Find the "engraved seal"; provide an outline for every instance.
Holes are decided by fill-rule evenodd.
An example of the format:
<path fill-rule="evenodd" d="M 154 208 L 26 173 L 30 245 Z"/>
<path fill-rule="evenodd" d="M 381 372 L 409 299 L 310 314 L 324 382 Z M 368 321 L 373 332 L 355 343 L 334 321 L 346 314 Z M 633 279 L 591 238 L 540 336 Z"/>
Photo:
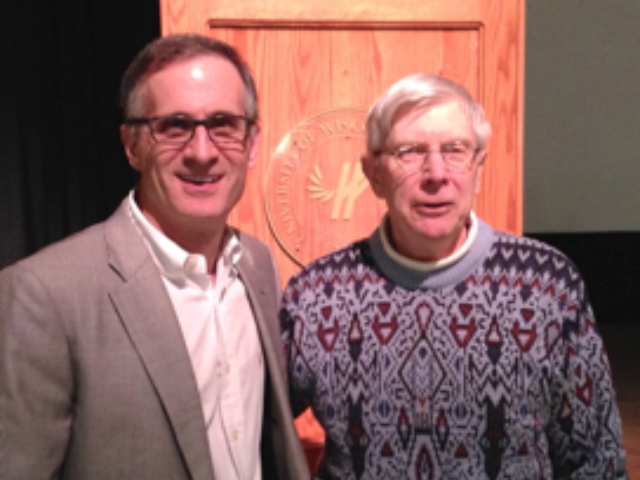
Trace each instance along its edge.
<path fill-rule="evenodd" d="M 270 158 L 265 185 L 265 207 L 267 221 L 280 247 L 296 262 L 301 266 L 318 257 L 355 240 L 369 235 L 377 225 L 385 209 L 383 203 L 375 197 L 361 169 L 360 158 L 365 149 L 364 140 L 366 111 L 358 108 L 341 108 L 320 113 L 302 121 L 284 136 Z"/>

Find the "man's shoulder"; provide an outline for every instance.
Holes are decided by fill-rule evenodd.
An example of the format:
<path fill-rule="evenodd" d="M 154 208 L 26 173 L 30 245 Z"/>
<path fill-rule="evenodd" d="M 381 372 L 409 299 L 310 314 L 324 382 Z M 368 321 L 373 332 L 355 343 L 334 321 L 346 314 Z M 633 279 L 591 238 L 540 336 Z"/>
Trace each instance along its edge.
<path fill-rule="evenodd" d="M 294 278 L 302 278 L 315 275 L 320 272 L 327 274 L 332 271 L 337 271 L 352 270 L 356 264 L 363 261 L 363 256 L 368 255 L 367 239 L 362 239 L 339 248 L 317 258 L 305 266 Z"/>
<path fill-rule="evenodd" d="M 47 275 L 70 276 L 82 276 L 82 272 L 93 271 L 101 265 L 107 265 L 109 254 L 108 244 L 112 244 L 117 240 L 109 239 L 108 228 L 115 226 L 116 230 L 121 228 L 123 220 L 127 220 L 119 208 L 109 219 L 89 226 L 82 230 L 72 234 L 47 246 L 9 266 L 4 270 L 22 270 L 39 272 L 39 276 Z M 127 243 L 123 248 L 130 248 L 132 240 L 130 232 L 126 231 Z"/>
<path fill-rule="evenodd" d="M 10 295 L 22 298 L 36 298 L 43 299 L 52 297 L 73 301 L 73 296 L 85 296 L 89 290 L 101 289 L 102 280 L 109 268 L 104 245 L 103 224 L 96 224 L 48 246 L 0 271 L 0 288 Z"/>
<path fill-rule="evenodd" d="M 104 243 L 104 222 L 93 225 L 44 247 L 31 255 L 19 261 L 8 268 L 15 266 L 45 268 L 66 265 L 71 266 L 81 257 L 86 256 L 88 252 L 95 252 L 100 245 Z M 94 255 L 88 255 L 90 257 Z"/>
<path fill-rule="evenodd" d="M 563 252 L 548 244 L 534 238 L 512 234 L 500 231 L 495 231 L 495 237 L 494 248 L 509 249 L 520 252 L 527 252 L 544 254 L 559 258 L 569 259 Z"/>
<path fill-rule="evenodd" d="M 500 232 L 496 231 L 495 238 L 489 261 L 494 264 L 499 263 L 514 268 L 536 272 L 545 272 L 553 276 L 568 277 L 575 280 L 580 278 L 579 270 L 573 261 L 561 251 L 554 247 L 537 239 Z"/>

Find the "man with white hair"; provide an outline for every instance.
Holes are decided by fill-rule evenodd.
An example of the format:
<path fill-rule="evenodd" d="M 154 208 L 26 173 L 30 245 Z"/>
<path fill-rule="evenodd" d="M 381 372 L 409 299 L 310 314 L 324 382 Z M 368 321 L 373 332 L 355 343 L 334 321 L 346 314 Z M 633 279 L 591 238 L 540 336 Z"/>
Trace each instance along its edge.
<path fill-rule="evenodd" d="M 315 261 L 289 282 L 280 311 L 295 412 L 310 406 L 326 432 L 326 444 L 317 479 L 488 479 L 492 480 L 567 479 L 627 479 L 620 423 L 606 355 L 581 278 L 573 263 L 561 253 L 537 241 L 496 231 L 472 212 L 472 204 L 479 187 L 491 130 L 481 106 L 460 86 L 438 75 L 416 74 L 398 81 L 373 104 L 367 119 L 367 152 L 362 159 L 363 170 L 375 194 L 386 202 L 388 211 L 374 234 Z"/>

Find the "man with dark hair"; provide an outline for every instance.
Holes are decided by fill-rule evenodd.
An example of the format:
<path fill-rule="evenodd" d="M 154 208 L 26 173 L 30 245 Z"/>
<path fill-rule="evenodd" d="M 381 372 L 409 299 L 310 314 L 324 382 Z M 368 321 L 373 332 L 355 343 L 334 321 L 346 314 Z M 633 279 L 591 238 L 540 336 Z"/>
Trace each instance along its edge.
<path fill-rule="evenodd" d="M 310 405 L 326 434 L 326 443 L 317 478 L 324 480 L 422 479 L 475 480 L 627 479 L 620 422 L 606 356 L 580 274 L 563 254 L 539 242 L 495 231 L 472 212 L 473 200 L 478 190 L 491 129 L 479 104 L 461 86 L 436 75 L 418 74 L 403 78 L 391 87 L 372 105 L 366 122 L 367 151 L 361 162 L 374 193 L 387 203 L 387 213 L 373 235 L 321 258 L 292 279 L 285 292 L 281 314 L 295 414 Z"/>
<path fill-rule="evenodd" d="M 233 48 L 223 43 L 193 34 L 164 37 L 150 44 L 136 57 L 124 76 L 121 92 L 124 117 L 121 136 L 129 162 L 140 174 L 140 183 L 108 220 L 45 249 L 0 272 L 0 478 L 15 480 L 63 479 L 100 479 L 299 480 L 309 476 L 288 406 L 287 383 L 277 321 L 279 282 L 274 260 L 264 244 L 226 225 L 228 215 L 243 193 L 248 167 L 255 161 L 260 133 L 256 90 L 250 72 Z"/>

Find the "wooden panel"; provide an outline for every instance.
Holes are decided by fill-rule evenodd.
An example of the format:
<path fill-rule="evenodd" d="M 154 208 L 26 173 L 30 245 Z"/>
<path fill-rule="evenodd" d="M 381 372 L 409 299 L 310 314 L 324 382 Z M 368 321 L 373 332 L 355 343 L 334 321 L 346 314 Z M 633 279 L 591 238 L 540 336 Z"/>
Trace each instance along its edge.
<path fill-rule="evenodd" d="M 513 233 L 522 233 L 522 154 L 524 35 L 524 0 L 354 0 L 339 2 L 312 0 L 245 0 L 236 3 L 225 0 L 161 0 L 162 34 L 193 32 L 223 39 L 235 46 L 252 67 L 260 96 L 263 137 L 259 159 L 249 176 L 246 195 L 232 214 L 230 222 L 268 242 L 276 255 L 284 283 L 308 260 L 372 232 L 384 210 L 358 174 L 357 162 L 364 149 L 363 123 L 366 109 L 387 87 L 407 74 L 421 71 L 442 74 L 466 86 L 483 105 L 494 131 L 485 166 L 481 192 L 474 207 L 479 215 L 496 228 Z M 309 414 L 297 421 L 312 466 L 321 448 L 321 435 Z"/>
<path fill-rule="evenodd" d="M 468 86 L 473 93 L 479 94 L 478 30 L 372 29 L 215 28 L 210 34 L 239 46 L 258 77 L 264 129 L 261 157 L 250 176 L 249 191 L 231 217 L 232 222 L 268 241 L 274 248 L 284 278 L 288 278 L 303 264 L 354 239 L 370 234 L 384 212 L 384 206 L 374 196 L 361 174 L 359 159 L 364 150 L 364 121 L 366 110 L 378 94 L 403 75 L 420 71 L 434 71 L 450 77 Z M 398 44 L 416 45 L 402 55 L 397 54 Z M 323 192 L 332 198 L 317 198 L 314 194 Z"/>
<path fill-rule="evenodd" d="M 480 0 L 459 0 L 455 2 L 448 0 L 356 0 L 339 2 L 333 1 L 303 0 L 245 0 L 241 2 L 230 2 L 226 0 L 161 0 L 162 33 L 166 34 L 178 32 L 204 32 L 204 24 L 219 23 L 226 25 L 237 24 L 271 24 L 287 22 L 299 25 L 304 24 L 354 22 L 363 23 L 382 22 L 386 24 L 390 22 L 411 22 L 417 19 L 435 22 L 476 22 L 482 16 L 486 1 Z M 523 3 L 518 0 L 509 0 L 516 4 Z"/>
<path fill-rule="evenodd" d="M 200 0 L 190 2 L 163 0 L 161 4 L 163 34 L 193 31 L 225 40 L 237 47 L 254 71 L 260 96 L 263 137 L 260 158 L 250 174 L 245 196 L 231 216 L 230 222 L 266 241 L 273 249 L 285 281 L 309 260 L 371 232 L 385 209 L 360 179 L 357 162 L 364 149 L 364 136 L 361 127 L 366 110 L 382 91 L 405 74 L 424 71 L 442 74 L 464 85 L 484 104 L 494 130 L 480 194 L 475 207 L 480 216 L 499 229 L 519 234 L 522 227 L 521 135 L 522 119 L 523 1 L 406 1 L 394 2 L 362 1 L 347 3 L 290 0 L 229 2 Z M 327 132 L 329 127 L 342 124 L 346 131 Z"/>
<path fill-rule="evenodd" d="M 268 172 L 279 144 L 302 123 L 324 112 L 343 108 L 364 110 L 388 86 L 403 75 L 416 71 L 431 71 L 450 77 L 466 86 L 484 105 L 495 132 L 476 209 L 481 216 L 500 229 L 516 233 L 521 231 L 522 190 L 521 169 L 522 135 L 523 41 L 524 1 L 474 1 L 409 1 L 393 2 L 361 1 L 343 4 L 287 0 L 270 1 L 220 2 L 203 0 L 190 2 L 163 0 L 161 4 L 163 33 L 195 31 L 227 40 L 238 48 L 252 67 L 260 92 L 264 134 L 260 159 L 250 177 L 247 194 L 232 216 L 232 222 L 264 239 L 275 247 L 285 280 L 310 256 L 323 253 L 342 242 L 333 239 L 323 247 L 310 248 L 311 253 L 298 258 L 285 252 L 287 241 L 277 242 L 265 210 L 265 183 L 276 179 Z M 312 236 L 307 226 L 313 221 L 319 228 L 344 231 L 344 244 L 368 229 L 353 222 L 328 222 L 326 212 L 310 200 L 309 193 L 302 185 L 309 171 L 298 170 L 296 197 L 292 197 L 292 214 L 304 231 L 307 243 Z M 343 150 L 326 180 L 334 183 L 346 160 L 357 161 L 358 148 L 354 145 Z M 380 208 L 365 191 L 356 203 L 352 218 L 359 218 L 358 205 L 366 209 L 370 217 L 379 215 Z M 315 155 L 338 155 L 339 145 L 332 145 L 327 152 L 316 151 Z"/>

